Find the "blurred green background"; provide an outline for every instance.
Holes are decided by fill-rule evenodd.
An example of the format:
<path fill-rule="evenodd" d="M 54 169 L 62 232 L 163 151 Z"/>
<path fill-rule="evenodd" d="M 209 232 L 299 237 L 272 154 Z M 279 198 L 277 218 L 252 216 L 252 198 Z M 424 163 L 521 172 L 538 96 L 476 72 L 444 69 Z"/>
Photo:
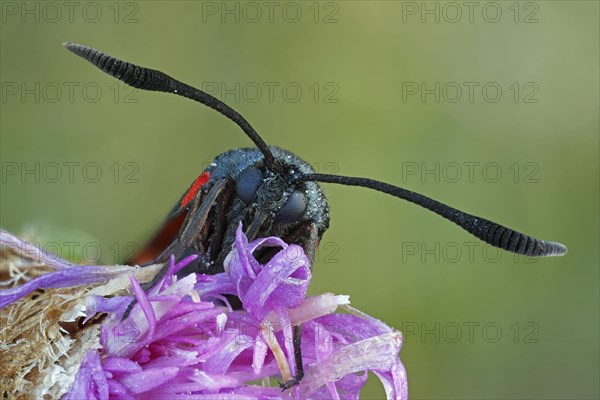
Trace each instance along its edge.
<path fill-rule="evenodd" d="M 566 257 L 533 261 L 488 249 L 455 226 L 415 206 L 368 190 L 326 185 L 333 221 L 322 242 L 310 292 L 350 294 L 352 305 L 404 331 L 407 339 L 400 355 L 408 371 L 411 399 L 590 399 L 599 397 L 599 198 L 599 3 L 594 1 L 463 2 L 165 2 L 2 2 L 0 46 L 2 94 L 0 123 L 2 171 L 0 225 L 13 233 L 27 233 L 48 246 L 72 247 L 74 258 L 94 258 L 100 249 L 102 262 L 116 262 L 155 230 L 182 193 L 213 157 L 228 149 L 251 145 L 235 125 L 212 111 L 187 100 L 161 94 L 132 91 L 64 50 L 59 44 L 67 40 L 93 46 L 119 58 L 164 71 L 192 85 L 206 87 L 240 111 L 269 142 L 293 151 L 323 172 L 372 177 L 418 191 L 449 204 L 544 239 L 564 242 L 570 249 Z M 380 398 L 385 394 L 374 376 L 363 391 L 363 398 Z"/>

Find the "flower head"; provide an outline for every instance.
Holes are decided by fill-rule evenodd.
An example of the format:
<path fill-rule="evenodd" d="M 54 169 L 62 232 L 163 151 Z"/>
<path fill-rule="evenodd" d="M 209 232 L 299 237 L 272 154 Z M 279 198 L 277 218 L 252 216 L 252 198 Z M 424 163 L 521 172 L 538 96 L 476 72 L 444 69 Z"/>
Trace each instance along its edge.
<path fill-rule="evenodd" d="M 95 344 L 81 351 L 80 363 L 63 398 L 70 399 L 90 398 L 103 399 L 170 398 L 174 399 L 357 398 L 370 370 L 382 381 L 388 398 L 407 398 L 406 374 L 398 355 L 402 342 L 401 334 L 381 322 L 350 307 L 347 296 L 327 294 L 307 298 L 306 293 L 311 277 L 310 262 L 299 246 L 287 244 L 275 237 L 259 239 L 249 243 L 239 225 L 233 250 L 225 260 L 225 272 L 215 275 L 191 274 L 180 279 L 175 273 L 197 258 L 191 255 L 177 263 L 171 257 L 168 273 L 147 292 L 143 292 L 133 267 L 85 267 L 69 266 L 35 279 L 18 288 L 0 291 L 0 304 L 5 307 L 38 288 L 87 285 L 108 281 L 87 291 L 75 308 L 85 311 L 85 325 L 101 325 Z M 294 349 L 294 326 L 302 326 L 301 342 L 302 364 L 305 374 L 300 384 L 285 392 L 270 383 L 270 378 L 289 380 L 296 372 Z M 282 248 L 269 260 L 261 265 L 252 254 L 259 248 L 267 246 Z M 241 299 L 242 309 L 232 309 L 227 300 L 227 294 Z M 125 282 L 131 285 L 131 294 L 118 292 Z M 136 303 L 124 320 L 125 311 L 135 298 Z M 334 313 L 341 308 L 348 313 Z"/>

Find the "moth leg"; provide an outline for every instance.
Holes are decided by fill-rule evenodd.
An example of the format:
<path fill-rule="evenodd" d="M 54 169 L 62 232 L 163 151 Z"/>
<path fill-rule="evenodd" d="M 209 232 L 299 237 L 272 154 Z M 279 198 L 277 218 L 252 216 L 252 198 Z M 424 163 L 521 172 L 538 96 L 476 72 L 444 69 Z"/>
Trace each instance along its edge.
<path fill-rule="evenodd" d="M 209 247 L 208 253 L 211 259 L 212 260 L 216 260 L 220 250 L 222 249 L 224 239 L 227 229 L 226 220 L 233 197 L 235 189 L 234 182 L 230 180 L 226 184 L 219 197 L 216 203 L 215 223 L 215 227 Z"/>
<path fill-rule="evenodd" d="M 185 276 L 193 272 L 201 272 L 207 274 L 215 274 L 223 271 L 222 264 L 217 258 L 219 250 L 223 247 L 227 219 L 226 219 L 235 188 L 232 180 L 227 180 L 225 186 L 215 201 L 215 205 L 210 212 L 208 216 L 208 221 L 204 223 L 195 241 L 189 246 L 185 248 L 180 258 L 193 254 L 200 254 L 200 258 L 182 269 L 176 274 L 179 276 Z"/>
<path fill-rule="evenodd" d="M 214 205 L 219 195 L 225 186 L 226 182 L 224 179 L 216 182 L 209 191 L 205 198 L 200 201 L 202 195 L 200 190 L 195 196 L 191 210 L 188 213 L 178 236 L 161 254 L 154 262 L 166 262 L 171 255 L 179 256 L 198 239 L 198 235 L 205 224 L 210 211 Z M 164 276 L 169 266 L 165 265 L 158 275 L 157 274 L 149 286 L 150 287 Z M 208 262 L 207 257 L 201 254 L 201 261 Z"/>
<path fill-rule="evenodd" d="M 299 226 L 287 235 L 284 240 L 289 243 L 295 242 L 299 243 L 312 262 L 315 260 L 315 253 L 319 240 L 318 229 L 313 222 L 308 221 Z M 279 383 L 279 385 L 282 389 L 284 391 L 300 383 L 304 375 L 301 347 L 301 342 L 302 328 L 300 324 L 294 326 L 294 336 L 293 340 L 294 356 L 296 367 L 296 373 L 293 378 L 283 383 Z"/>
<path fill-rule="evenodd" d="M 172 254 L 179 255 L 186 247 L 190 247 L 199 236 L 200 232 L 205 224 L 210 211 L 214 205 L 219 195 L 225 187 L 227 180 L 221 180 L 216 182 L 210 190 L 205 198 L 200 203 L 201 191 L 195 197 L 192 208 L 188 214 L 182 226 L 182 230 L 176 240 L 159 256 L 159 260 L 165 259 Z"/>
<path fill-rule="evenodd" d="M 294 337 L 293 339 L 294 355 L 296 367 L 296 374 L 289 380 L 283 383 L 279 382 L 279 386 L 283 389 L 281 390 L 284 391 L 300 383 L 300 382 L 304 375 L 304 371 L 303 366 L 301 348 L 301 340 L 302 330 L 301 325 L 294 325 Z"/>

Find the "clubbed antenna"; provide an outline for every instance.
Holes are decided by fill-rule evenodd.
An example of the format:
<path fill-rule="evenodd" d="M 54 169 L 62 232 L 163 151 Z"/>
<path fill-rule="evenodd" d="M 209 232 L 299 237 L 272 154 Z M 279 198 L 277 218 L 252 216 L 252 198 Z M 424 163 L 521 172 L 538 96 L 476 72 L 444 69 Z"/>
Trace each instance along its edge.
<path fill-rule="evenodd" d="M 361 186 L 392 195 L 423 207 L 453 222 L 474 236 L 491 245 L 511 252 L 531 257 L 560 256 L 566 254 L 567 248 L 563 244 L 556 242 L 550 242 L 534 238 L 488 220 L 468 214 L 420 194 L 395 186 L 372 179 L 313 173 L 300 175 L 295 182 L 310 181 L 333 183 L 351 186 Z"/>

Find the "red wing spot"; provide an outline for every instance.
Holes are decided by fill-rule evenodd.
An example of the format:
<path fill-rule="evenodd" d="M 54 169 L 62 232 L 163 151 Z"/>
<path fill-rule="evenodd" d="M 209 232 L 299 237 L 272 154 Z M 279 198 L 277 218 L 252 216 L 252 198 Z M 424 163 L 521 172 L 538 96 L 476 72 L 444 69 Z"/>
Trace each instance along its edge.
<path fill-rule="evenodd" d="M 185 207 L 189 202 L 193 200 L 202 186 L 207 183 L 210 179 L 210 173 L 205 171 L 197 178 L 186 193 L 182 200 L 181 199 L 180 208 Z"/>

